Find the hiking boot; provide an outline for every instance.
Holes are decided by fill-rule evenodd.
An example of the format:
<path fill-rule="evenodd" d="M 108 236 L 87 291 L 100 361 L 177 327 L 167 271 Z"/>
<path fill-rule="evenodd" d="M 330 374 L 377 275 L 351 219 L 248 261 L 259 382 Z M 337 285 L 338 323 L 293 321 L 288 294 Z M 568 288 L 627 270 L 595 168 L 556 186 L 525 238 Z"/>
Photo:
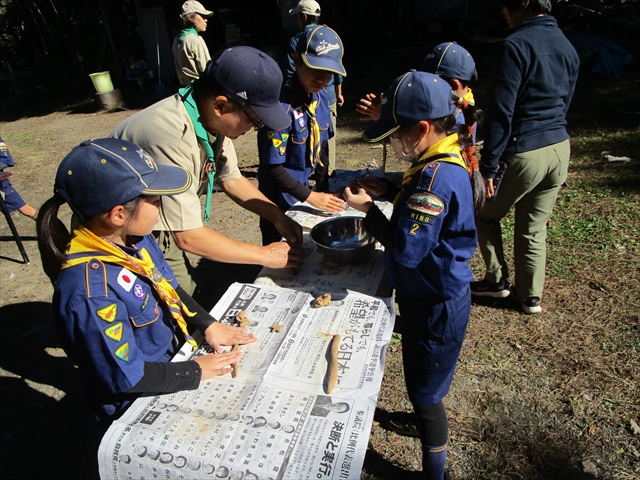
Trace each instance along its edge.
<path fill-rule="evenodd" d="M 416 437 L 420 437 L 420 433 L 417 427 L 416 427 L 414 419 L 416 418 L 415 414 L 412 414 L 404 412 L 388 412 L 385 417 L 385 426 L 390 430 L 404 436 Z"/>
<path fill-rule="evenodd" d="M 523 302 L 521 302 L 522 309 L 525 314 L 536 314 L 542 312 L 542 308 L 540 304 L 540 297 L 530 297 Z"/>
<path fill-rule="evenodd" d="M 471 294 L 475 296 L 481 296 L 497 298 L 506 298 L 511 294 L 508 282 L 505 280 L 495 283 L 484 280 L 476 281 L 470 283 Z"/>

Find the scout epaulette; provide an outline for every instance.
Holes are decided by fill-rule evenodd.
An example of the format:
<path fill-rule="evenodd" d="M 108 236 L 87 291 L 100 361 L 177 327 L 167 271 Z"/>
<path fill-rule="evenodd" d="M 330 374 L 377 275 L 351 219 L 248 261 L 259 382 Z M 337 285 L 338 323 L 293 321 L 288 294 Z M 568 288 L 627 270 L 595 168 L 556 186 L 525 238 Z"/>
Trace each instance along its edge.
<path fill-rule="evenodd" d="M 89 262 L 98 255 L 102 262 L 123 266 L 124 271 L 134 272 L 148 279 L 159 296 L 165 303 L 172 316 L 178 324 L 186 339 L 194 349 L 198 346 L 194 339 L 189 335 L 183 315 L 194 316 L 181 301 L 175 289 L 155 266 L 149 254 L 144 248 L 139 251 L 142 259 L 132 257 L 115 245 L 97 236 L 83 226 L 74 230 L 72 239 L 67 250 L 67 261 L 62 265 L 62 269 Z M 127 280 L 123 278 L 123 283 Z"/>

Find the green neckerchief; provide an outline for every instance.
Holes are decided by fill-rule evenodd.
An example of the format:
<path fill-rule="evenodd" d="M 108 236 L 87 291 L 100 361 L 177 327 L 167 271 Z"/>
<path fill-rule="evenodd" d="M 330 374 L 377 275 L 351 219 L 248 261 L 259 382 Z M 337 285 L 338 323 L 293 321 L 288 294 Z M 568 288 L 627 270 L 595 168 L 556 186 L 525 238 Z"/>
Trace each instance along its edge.
<path fill-rule="evenodd" d="M 205 207 L 203 222 L 206 223 L 210 217 L 211 203 L 211 199 L 213 191 L 215 175 L 215 166 L 214 151 L 210 142 L 208 134 L 201 122 L 199 112 L 193 96 L 193 86 L 192 83 L 183 88 L 179 89 L 179 95 L 193 124 L 196 136 L 206 155 L 208 163 L 209 161 L 212 167 L 208 174 L 207 192 L 206 196 Z"/>
<path fill-rule="evenodd" d="M 183 40 L 187 35 L 191 34 L 198 35 L 198 33 L 195 28 L 191 27 L 193 28 L 189 28 L 181 30 L 179 36 L 179 41 L 183 41 Z"/>

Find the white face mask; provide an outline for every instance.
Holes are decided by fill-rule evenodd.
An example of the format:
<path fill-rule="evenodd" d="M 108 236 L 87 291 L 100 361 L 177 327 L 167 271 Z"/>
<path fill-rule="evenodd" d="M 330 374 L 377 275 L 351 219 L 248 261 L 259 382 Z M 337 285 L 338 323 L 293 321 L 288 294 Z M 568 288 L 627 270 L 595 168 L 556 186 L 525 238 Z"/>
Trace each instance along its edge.
<path fill-rule="evenodd" d="M 402 133 L 398 133 L 400 138 L 395 138 L 391 137 L 391 145 L 395 155 L 397 159 L 413 163 L 419 159 L 420 155 L 417 149 L 417 145 L 411 149 L 411 147 L 407 148 L 404 143 L 403 139 L 404 135 Z M 413 150 L 408 153 L 405 153 L 406 150 Z"/>

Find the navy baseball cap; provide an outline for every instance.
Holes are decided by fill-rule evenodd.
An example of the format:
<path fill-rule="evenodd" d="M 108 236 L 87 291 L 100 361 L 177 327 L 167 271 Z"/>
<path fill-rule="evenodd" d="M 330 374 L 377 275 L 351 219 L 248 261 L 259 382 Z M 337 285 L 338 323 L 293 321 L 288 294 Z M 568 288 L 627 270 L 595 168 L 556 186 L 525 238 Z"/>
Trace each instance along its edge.
<path fill-rule="evenodd" d="M 304 29 L 301 34 L 296 49 L 305 64 L 312 69 L 324 70 L 346 76 L 346 71 L 342 63 L 343 49 L 342 41 L 336 32 L 325 25 L 315 25 Z"/>
<path fill-rule="evenodd" d="M 397 78 L 385 93 L 382 102 L 380 119 L 366 129 L 363 135 L 364 140 L 370 142 L 377 142 L 393 133 L 403 124 L 414 124 L 420 121 L 442 118 L 455 112 L 455 107 L 451 100 L 451 88 L 449 84 L 438 76 L 429 73 L 412 70 Z"/>
<path fill-rule="evenodd" d="M 192 175 L 181 167 L 174 166 L 158 165 L 147 152 L 135 144 L 119 139 L 105 138 L 101 139 L 86 140 L 72 149 L 59 165 L 55 180 L 54 191 L 65 199 L 74 213 L 82 219 L 107 211 L 118 205 L 125 203 L 141 195 L 173 195 L 185 192 L 192 184 Z"/>
<path fill-rule="evenodd" d="M 455 42 L 447 42 L 438 45 L 426 56 L 418 70 L 430 73 L 450 79 L 456 79 L 465 81 L 476 80 L 477 78 L 476 64 L 469 52 Z"/>
<path fill-rule="evenodd" d="M 279 99 L 280 91 L 283 81 L 281 70 L 275 61 L 265 53 L 249 46 L 239 46 L 225 49 L 215 61 L 209 61 L 204 75 L 215 81 L 231 96 L 243 104 L 248 104 L 264 124 L 272 130 L 281 130 L 290 126 L 291 122 L 290 118 L 283 108 Z"/>

